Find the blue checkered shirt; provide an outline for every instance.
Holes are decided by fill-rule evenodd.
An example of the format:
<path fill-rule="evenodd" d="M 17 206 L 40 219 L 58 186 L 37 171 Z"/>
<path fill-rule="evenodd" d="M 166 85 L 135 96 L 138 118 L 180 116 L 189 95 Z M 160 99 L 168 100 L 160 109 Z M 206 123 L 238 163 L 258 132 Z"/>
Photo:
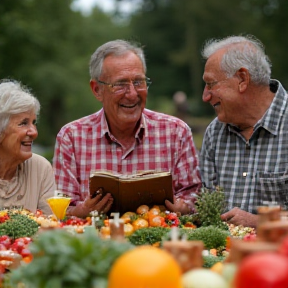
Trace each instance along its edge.
<path fill-rule="evenodd" d="M 288 97 L 287 93 L 279 81 L 275 80 L 271 80 L 270 85 L 270 89 L 276 91 L 275 96 L 269 108 L 265 114 L 257 123 L 254 127 L 253 133 L 249 141 L 246 141 L 244 137 L 231 125 L 219 122 L 217 118 L 212 121 L 207 128 L 204 137 L 201 152 L 200 164 L 202 180 L 207 187 L 221 186 L 225 192 L 227 204 L 226 210 L 230 210 L 234 207 L 238 207 L 251 213 L 257 213 L 257 207 L 271 203 L 279 205 L 286 210 L 288 202 Z"/>

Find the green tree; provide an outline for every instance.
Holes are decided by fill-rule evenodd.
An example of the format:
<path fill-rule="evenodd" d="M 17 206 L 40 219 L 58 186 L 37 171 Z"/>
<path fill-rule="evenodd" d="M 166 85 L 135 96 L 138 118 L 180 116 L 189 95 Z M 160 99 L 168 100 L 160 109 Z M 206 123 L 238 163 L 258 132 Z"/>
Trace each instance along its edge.
<path fill-rule="evenodd" d="M 47 1 L 31 0 L 1 0 L 0 5 L 0 53 L 5 56 L 0 58 L 0 78 L 14 78 L 29 86 L 40 101 L 42 107 L 38 129 L 39 129 L 38 143 L 54 146 L 55 137 L 61 126 L 70 121 L 96 111 L 100 106 L 90 92 L 88 66 L 90 56 L 98 46 L 111 39 L 125 35 L 125 27 L 116 25 L 108 15 L 95 8 L 89 17 L 83 16 L 80 12 L 72 11 L 70 7 L 73 0 L 51 0 Z"/>
<path fill-rule="evenodd" d="M 191 107 L 195 116 L 210 115 L 214 112 L 209 105 L 202 103 L 201 97 L 204 86 L 202 78 L 205 63 L 201 58 L 201 49 L 206 40 L 212 38 L 225 37 L 229 35 L 252 34 L 259 38 L 267 47 L 267 52 L 271 57 L 275 67 L 274 75 L 286 75 L 285 63 L 279 55 L 285 55 L 287 50 L 287 41 L 282 29 L 288 32 L 288 28 L 285 20 L 288 2 L 284 0 L 249 0 L 233 1 L 227 0 L 217 1 L 211 0 L 197 1 L 181 0 L 177 1 L 169 0 L 144 0 L 139 10 L 132 16 L 131 27 L 133 35 L 141 35 L 140 42 L 145 44 L 148 62 L 148 71 L 154 83 L 150 90 L 154 99 L 165 95 L 168 99 L 176 90 L 182 90 L 187 93 L 191 101 Z M 276 45 L 277 41 L 282 45 Z"/>
<path fill-rule="evenodd" d="M 188 96 L 189 103 L 193 116 L 211 116 L 215 114 L 211 106 L 201 101 L 204 85 L 202 78 L 205 63 L 201 58 L 201 49 L 206 39 L 241 34 L 253 34 L 263 42 L 273 63 L 272 76 L 283 82 L 284 86 L 288 87 L 288 76 L 284 59 L 288 48 L 286 15 L 288 10 L 288 0 L 244 0 L 236 1 L 224 0 L 220 1 L 210 0 L 197 1 L 183 0 L 136 0 L 140 7 L 129 16 L 121 14 L 119 7 L 124 0 L 114 0 L 116 12 L 107 14 L 95 7 L 88 16 L 70 8 L 73 0 L 0 0 L 0 7 L 0 78 L 14 78 L 29 86 L 40 101 L 42 107 L 40 118 L 38 143 L 53 146 L 57 132 L 65 123 L 94 112 L 101 106 L 90 92 L 88 66 L 90 56 L 98 46 L 107 41 L 119 38 L 137 41 L 143 44 L 146 55 L 148 70 L 147 74 L 153 81 L 149 94 L 147 107 L 165 111 L 166 105 L 173 106 L 172 95 L 177 91 L 184 91 Z"/>

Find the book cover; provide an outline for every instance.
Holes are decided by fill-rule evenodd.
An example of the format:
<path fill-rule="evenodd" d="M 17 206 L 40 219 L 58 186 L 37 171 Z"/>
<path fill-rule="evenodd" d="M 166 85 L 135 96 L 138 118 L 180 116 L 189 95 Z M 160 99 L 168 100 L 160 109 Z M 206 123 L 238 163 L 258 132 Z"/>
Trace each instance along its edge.
<path fill-rule="evenodd" d="M 109 212 L 118 212 L 122 214 L 129 211 L 135 212 L 138 207 L 145 204 L 149 206 L 158 205 L 165 205 L 165 200 L 167 199 L 173 203 L 172 176 L 170 172 L 143 171 L 143 172 L 131 175 L 118 175 L 103 171 L 92 172 L 90 176 L 90 187 L 89 185 L 90 194 L 93 195 L 100 188 L 102 188 L 104 194 L 111 193 L 114 199 L 113 205 Z"/>

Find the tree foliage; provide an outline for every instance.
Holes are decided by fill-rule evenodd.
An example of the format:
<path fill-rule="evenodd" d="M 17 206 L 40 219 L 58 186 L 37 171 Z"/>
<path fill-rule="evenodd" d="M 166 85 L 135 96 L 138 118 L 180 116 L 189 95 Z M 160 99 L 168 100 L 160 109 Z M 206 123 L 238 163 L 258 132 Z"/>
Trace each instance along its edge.
<path fill-rule="evenodd" d="M 273 64 L 272 76 L 280 80 L 286 88 L 288 84 L 288 72 L 285 66 L 286 62 L 283 58 L 288 48 L 286 15 L 288 11 L 288 0 L 242 0 L 236 1 L 224 0 L 220 1 L 210 0 L 197 1 L 183 0 L 137 0 L 138 7 L 129 17 L 121 15 L 120 6 L 121 2 L 135 2 L 135 0 L 115 0 L 115 11 L 108 14 L 95 7 L 88 16 L 71 9 L 72 0 L 0 0 L 0 78 L 14 78 L 29 86 L 40 101 L 42 107 L 39 125 L 39 135 L 37 142 L 46 145 L 54 146 L 55 137 L 61 126 L 68 122 L 98 110 L 101 106 L 90 91 L 89 82 L 88 64 L 91 55 L 97 47 L 107 41 L 119 38 L 138 41 L 143 44 L 147 59 L 148 70 L 147 74 L 154 82 L 149 90 L 148 107 L 164 110 L 165 100 L 172 105 L 172 95 L 177 91 L 184 91 L 187 95 L 193 116 L 210 116 L 214 113 L 209 105 L 202 103 L 202 93 L 203 85 L 202 76 L 205 62 L 201 59 L 201 50 L 204 42 L 209 38 L 224 37 L 229 35 L 252 34 L 259 38 L 264 44 Z"/>
<path fill-rule="evenodd" d="M 40 101 L 42 107 L 39 125 L 39 133 L 38 142 L 47 145 L 54 145 L 55 136 L 62 125 L 72 120 L 93 112 L 100 107 L 90 91 L 88 67 L 90 56 L 99 45 L 116 37 L 125 37 L 122 27 L 115 25 L 110 17 L 99 10 L 95 9 L 89 17 L 85 17 L 79 12 L 72 11 L 70 8 L 72 0 L 51 0 L 47 1 L 41 0 L 2 0 L 0 4 L 0 11 L 1 15 L 0 20 L 0 53 L 6 57 L 0 57 L 0 78 L 11 78 L 19 80 L 32 89 L 32 91 Z"/>

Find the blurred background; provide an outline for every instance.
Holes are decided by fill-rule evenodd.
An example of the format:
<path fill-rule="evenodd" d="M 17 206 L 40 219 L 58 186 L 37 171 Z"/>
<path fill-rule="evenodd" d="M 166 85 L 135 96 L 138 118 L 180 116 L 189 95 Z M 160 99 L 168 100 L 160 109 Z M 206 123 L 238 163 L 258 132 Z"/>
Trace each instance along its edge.
<path fill-rule="evenodd" d="M 38 125 L 39 135 L 34 148 L 48 159 L 52 159 L 56 134 L 63 125 L 73 120 L 95 112 L 101 107 L 90 90 L 88 64 L 92 53 L 105 42 L 119 38 L 139 42 L 144 48 L 148 68 L 147 75 L 154 82 L 149 89 L 147 108 L 178 116 L 186 121 L 192 129 L 196 146 L 200 149 L 205 128 L 215 116 L 213 109 L 206 103 L 202 103 L 202 91 L 204 87 L 202 76 L 205 62 L 201 59 L 201 50 L 206 39 L 243 34 L 253 34 L 262 41 L 272 62 L 272 77 L 280 80 L 287 90 L 288 84 L 287 54 L 288 48 L 288 0 L 223 0 L 219 1 L 211 0 L 194 1 L 188 0 L 61 0 L 0 0 L 0 78 L 13 78 L 28 86 L 40 101 L 42 107 Z"/>

